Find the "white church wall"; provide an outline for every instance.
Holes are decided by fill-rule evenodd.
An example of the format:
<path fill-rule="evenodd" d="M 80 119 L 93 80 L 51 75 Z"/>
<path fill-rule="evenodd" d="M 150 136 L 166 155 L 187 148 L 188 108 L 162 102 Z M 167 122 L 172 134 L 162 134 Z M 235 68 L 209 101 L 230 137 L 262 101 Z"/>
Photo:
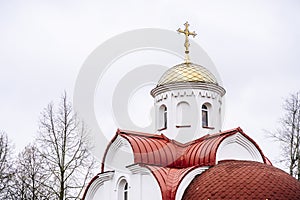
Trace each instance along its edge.
<path fill-rule="evenodd" d="M 243 135 L 240 133 L 238 133 L 231 136 L 230 136 L 223 140 L 218 149 L 216 154 L 216 158 L 217 162 L 221 160 L 244 160 L 255 161 L 259 162 L 264 163 L 263 157 L 255 145 Z"/>
<path fill-rule="evenodd" d="M 105 172 L 103 173 L 104 175 L 108 173 L 113 173 L 113 177 L 109 179 L 105 179 L 104 181 L 99 178 L 92 183 L 89 189 L 86 197 L 85 200 L 96 200 L 100 199 L 111 200 L 124 200 L 124 183 L 128 183 L 128 189 L 127 191 L 128 199 L 130 199 L 130 189 L 131 185 L 130 172 L 128 171 L 127 173 L 123 171 L 114 171 L 112 172 Z"/>
<path fill-rule="evenodd" d="M 113 192 L 111 189 L 112 187 L 112 181 L 106 181 L 101 188 L 101 189 L 98 193 L 98 189 L 97 192 L 93 200 L 102 199 L 111 199 L 112 195 L 112 191 Z"/>
<path fill-rule="evenodd" d="M 111 196 L 110 200 L 125 200 L 124 195 L 124 193 L 127 192 L 127 199 L 131 199 L 131 194 L 130 189 L 131 191 L 132 182 L 130 176 L 129 171 L 125 172 L 126 171 L 116 171 L 115 174 L 114 178 L 112 181 L 112 186 L 114 187 L 109 190 L 112 191 L 113 191 Z M 127 187 L 126 191 L 124 189 L 125 183 L 127 183 Z"/>
<path fill-rule="evenodd" d="M 90 185 L 85 198 L 86 200 L 103 199 L 111 199 L 111 192 L 112 184 L 112 180 L 114 176 L 114 172 L 105 172 L 105 173 L 98 175 L 96 179 L 94 179 L 92 183 Z"/>
<path fill-rule="evenodd" d="M 207 134 L 218 132 L 221 130 L 222 122 L 222 97 L 215 92 L 198 89 L 179 89 L 177 90 L 167 91 L 160 94 L 155 97 L 156 128 L 159 133 L 162 133 L 171 139 L 175 139 L 180 142 L 184 143 L 189 141 L 203 136 Z M 201 110 L 203 104 L 208 105 L 209 109 L 209 114 L 208 112 L 209 120 L 208 127 L 202 127 L 202 114 Z M 167 107 L 167 129 L 161 129 L 162 119 L 163 121 L 162 113 L 160 109 L 163 105 Z M 188 115 L 183 111 L 189 110 Z M 182 135 L 186 136 L 189 135 L 189 137 L 179 137 Z"/>
<path fill-rule="evenodd" d="M 133 165 L 128 167 L 128 168 L 131 172 L 130 179 L 131 179 L 132 187 L 130 188 L 130 192 L 131 196 L 130 200 L 150 200 L 155 199 L 159 200 L 162 199 L 159 185 L 158 185 L 157 181 L 149 169 L 138 165 Z"/>
<path fill-rule="evenodd" d="M 107 171 L 114 170 L 114 175 L 112 179 L 102 184 L 97 191 L 95 195 L 95 199 L 105 194 L 106 198 L 105 199 L 114 200 L 123 200 L 125 180 L 129 187 L 126 190 L 128 199 L 133 200 L 140 200 L 161 199 L 161 195 L 159 186 L 155 179 L 151 173 L 147 168 L 141 167 L 138 165 L 134 165 L 134 155 L 130 144 L 127 140 L 120 136 L 118 136 L 110 146 L 107 152 L 105 160 L 105 165 L 104 170 Z M 156 191 L 154 196 L 153 192 Z M 103 197 L 99 199 L 103 199 Z"/>
<path fill-rule="evenodd" d="M 115 140 L 110 146 L 107 152 L 105 159 L 104 171 L 108 171 L 117 169 L 119 170 L 128 171 L 125 167 L 134 163 L 134 157 L 133 152 L 129 143 L 127 140 L 120 136 L 118 136 Z"/>
<path fill-rule="evenodd" d="M 192 121 L 191 121 L 190 117 L 191 107 L 189 103 L 185 101 L 180 101 L 176 106 L 176 126 L 183 126 L 187 127 L 191 126 Z"/>
<path fill-rule="evenodd" d="M 109 192 L 105 192 L 107 191 L 105 188 L 104 184 L 100 185 L 99 186 L 99 187 L 95 192 L 94 194 L 91 194 L 86 197 L 86 199 L 109 199 L 109 194 L 110 196 Z"/>
<path fill-rule="evenodd" d="M 142 175 L 140 174 L 131 174 L 131 180 L 130 195 L 129 193 L 130 199 L 135 200 L 142 199 L 143 195 L 142 191 L 142 187 L 143 187 L 141 179 L 142 179 Z"/>
<path fill-rule="evenodd" d="M 149 175 L 142 175 L 141 178 L 141 183 L 142 187 L 141 193 L 143 194 L 141 199 L 135 199 L 138 200 L 160 200 L 162 199 L 161 192 L 160 188 L 155 178 L 152 174 L 147 174 Z"/>

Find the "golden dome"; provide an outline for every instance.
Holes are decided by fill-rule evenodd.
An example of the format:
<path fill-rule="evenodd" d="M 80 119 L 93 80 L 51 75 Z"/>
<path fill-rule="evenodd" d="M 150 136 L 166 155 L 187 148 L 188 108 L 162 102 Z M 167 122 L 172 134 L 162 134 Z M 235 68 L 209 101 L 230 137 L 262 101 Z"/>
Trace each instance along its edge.
<path fill-rule="evenodd" d="M 157 86 L 159 86 L 172 83 L 187 82 L 195 82 L 212 83 L 218 85 L 217 80 L 215 77 L 212 73 L 202 66 L 196 64 L 190 63 L 182 63 L 171 68 L 164 73 L 158 82 Z"/>

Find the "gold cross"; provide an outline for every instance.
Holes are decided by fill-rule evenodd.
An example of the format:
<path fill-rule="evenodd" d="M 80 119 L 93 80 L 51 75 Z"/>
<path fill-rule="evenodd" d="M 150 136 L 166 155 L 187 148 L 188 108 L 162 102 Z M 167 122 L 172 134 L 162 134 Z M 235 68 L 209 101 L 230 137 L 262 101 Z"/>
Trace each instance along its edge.
<path fill-rule="evenodd" d="M 197 34 L 194 32 L 196 31 L 190 32 L 188 28 L 189 26 L 188 22 L 187 22 L 183 25 L 185 25 L 185 29 L 183 30 L 180 29 L 180 27 L 177 31 L 178 33 L 182 33 L 185 34 L 185 44 L 184 42 L 185 50 L 185 61 L 186 63 L 190 63 L 189 54 L 189 45 L 190 47 L 189 38 L 188 38 L 191 34 L 194 38 Z"/>

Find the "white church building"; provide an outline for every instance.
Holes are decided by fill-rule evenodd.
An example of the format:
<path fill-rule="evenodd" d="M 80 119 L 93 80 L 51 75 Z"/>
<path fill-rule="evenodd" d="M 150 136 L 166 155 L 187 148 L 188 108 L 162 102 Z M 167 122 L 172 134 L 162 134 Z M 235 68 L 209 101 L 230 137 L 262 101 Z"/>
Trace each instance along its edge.
<path fill-rule="evenodd" d="M 257 144 L 239 127 L 227 131 L 222 130 L 223 99 L 226 91 L 218 82 L 215 76 L 204 66 L 191 62 L 189 58 L 189 46 L 188 35 L 197 35 L 189 30 L 186 22 L 184 31 L 180 29 L 177 31 L 186 35 L 186 58 L 184 62 L 169 69 L 162 75 L 156 86 L 151 92 L 155 107 L 156 133 L 145 133 L 119 129 L 108 145 L 103 157 L 102 166 L 98 173 L 90 182 L 84 194 L 83 199 L 88 200 L 148 200 L 219 199 L 300 199 L 300 183 L 295 179 L 283 171 L 272 166 L 271 162 L 266 158 Z"/>

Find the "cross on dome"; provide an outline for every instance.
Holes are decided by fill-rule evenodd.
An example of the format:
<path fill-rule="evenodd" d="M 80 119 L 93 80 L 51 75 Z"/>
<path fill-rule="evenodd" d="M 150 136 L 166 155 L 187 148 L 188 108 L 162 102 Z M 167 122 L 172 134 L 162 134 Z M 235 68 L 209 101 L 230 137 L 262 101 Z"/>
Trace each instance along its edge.
<path fill-rule="evenodd" d="M 187 22 L 183 25 L 185 25 L 185 29 L 183 30 L 179 28 L 177 31 L 179 34 L 182 33 L 185 35 L 185 41 L 184 45 L 186 50 L 185 51 L 185 61 L 186 63 L 190 63 L 189 54 L 189 45 L 190 47 L 189 38 L 188 38 L 191 34 L 194 38 L 197 34 L 194 32 L 196 31 L 190 32 L 188 28 L 189 26 L 188 22 Z"/>

